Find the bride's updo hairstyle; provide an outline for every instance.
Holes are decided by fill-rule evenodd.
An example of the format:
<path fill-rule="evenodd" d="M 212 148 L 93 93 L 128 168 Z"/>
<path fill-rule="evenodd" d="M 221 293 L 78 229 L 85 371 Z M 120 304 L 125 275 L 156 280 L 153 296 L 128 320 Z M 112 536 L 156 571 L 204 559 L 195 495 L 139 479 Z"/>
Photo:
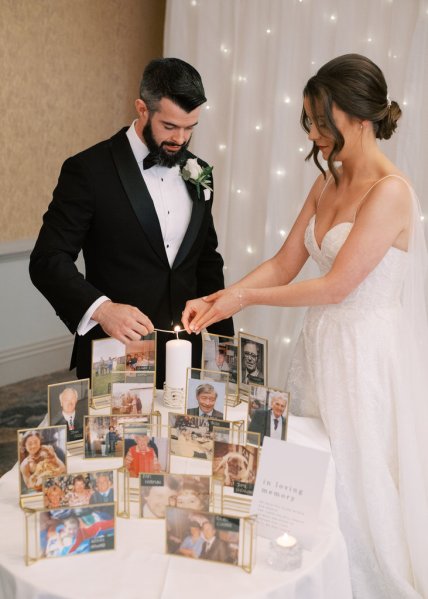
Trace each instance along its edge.
<path fill-rule="evenodd" d="M 332 111 L 333 103 L 340 109 L 355 119 L 371 121 L 375 135 L 378 139 L 389 139 L 397 127 L 397 122 L 401 115 L 401 110 L 398 103 L 389 99 L 386 81 L 380 68 L 368 58 L 358 54 L 346 54 L 333 59 L 320 68 L 316 74 L 309 79 L 303 91 L 303 97 L 309 100 L 314 121 L 318 130 L 334 139 L 334 145 L 328 159 L 328 166 L 337 184 L 338 180 L 338 174 L 334 164 L 335 158 L 344 145 L 344 139 L 334 122 Z M 318 159 L 319 149 L 314 142 L 313 147 L 306 160 L 312 158 L 325 177 L 326 173 Z M 308 134 L 310 129 L 310 120 L 303 107 L 301 118 L 301 125 Z M 322 123 L 320 118 L 322 114 Z"/>

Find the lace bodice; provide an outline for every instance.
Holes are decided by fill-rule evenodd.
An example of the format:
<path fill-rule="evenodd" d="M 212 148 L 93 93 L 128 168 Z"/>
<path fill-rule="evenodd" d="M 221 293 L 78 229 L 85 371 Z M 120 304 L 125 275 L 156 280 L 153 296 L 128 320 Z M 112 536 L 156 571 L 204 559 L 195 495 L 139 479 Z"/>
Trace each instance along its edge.
<path fill-rule="evenodd" d="M 400 298 L 400 294 L 407 266 L 407 253 L 396 248 L 391 247 L 377 266 L 364 280 L 339 306 L 353 308 L 384 308 L 396 306 Z M 331 228 L 325 235 L 319 248 L 315 236 L 315 215 L 313 215 L 307 227 L 305 234 L 305 245 L 309 253 L 319 267 L 322 276 L 330 270 L 337 255 L 353 227 L 353 222 L 342 222 Z"/>

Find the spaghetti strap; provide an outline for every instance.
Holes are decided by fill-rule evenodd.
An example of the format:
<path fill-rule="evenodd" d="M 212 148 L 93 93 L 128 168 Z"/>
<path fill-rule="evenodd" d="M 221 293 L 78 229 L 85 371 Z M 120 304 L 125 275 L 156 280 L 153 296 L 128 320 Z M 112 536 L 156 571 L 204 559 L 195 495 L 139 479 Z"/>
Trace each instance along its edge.
<path fill-rule="evenodd" d="M 321 192 L 316 202 L 316 212 L 318 211 L 318 207 L 321 199 L 325 190 L 333 177 L 330 173 L 330 175 L 327 180 L 321 191 Z"/>
<path fill-rule="evenodd" d="M 412 193 L 412 188 L 405 178 L 398 175 L 393 174 L 389 174 L 379 179 L 374 183 L 371 186 L 364 194 L 360 199 L 355 210 L 353 218 L 353 222 L 354 222 L 358 212 L 362 205 L 365 199 L 371 190 L 379 183 L 387 178 L 392 177 L 402 180 L 407 186 Z"/>

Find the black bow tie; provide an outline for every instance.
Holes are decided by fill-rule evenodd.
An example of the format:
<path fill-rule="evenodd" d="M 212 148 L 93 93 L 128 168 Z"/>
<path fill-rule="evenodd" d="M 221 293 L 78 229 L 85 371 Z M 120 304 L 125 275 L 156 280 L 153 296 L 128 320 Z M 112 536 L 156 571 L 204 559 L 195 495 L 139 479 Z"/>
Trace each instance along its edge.
<path fill-rule="evenodd" d="M 149 153 L 143 160 L 143 169 L 145 170 L 150 168 L 156 165 L 157 163 L 157 156 L 150 152 Z"/>

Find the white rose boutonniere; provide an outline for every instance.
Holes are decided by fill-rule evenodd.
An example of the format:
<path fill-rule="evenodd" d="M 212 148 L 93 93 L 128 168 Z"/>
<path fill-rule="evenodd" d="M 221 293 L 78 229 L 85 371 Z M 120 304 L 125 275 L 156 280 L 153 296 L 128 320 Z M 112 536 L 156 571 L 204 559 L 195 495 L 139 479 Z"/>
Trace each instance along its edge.
<path fill-rule="evenodd" d="M 183 179 L 195 185 L 197 190 L 198 200 L 200 196 L 201 187 L 208 189 L 212 192 L 212 187 L 209 186 L 212 184 L 211 175 L 213 168 L 212 166 L 203 167 L 198 163 L 196 158 L 189 158 L 183 167 L 181 167 L 181 175 Z"/>

